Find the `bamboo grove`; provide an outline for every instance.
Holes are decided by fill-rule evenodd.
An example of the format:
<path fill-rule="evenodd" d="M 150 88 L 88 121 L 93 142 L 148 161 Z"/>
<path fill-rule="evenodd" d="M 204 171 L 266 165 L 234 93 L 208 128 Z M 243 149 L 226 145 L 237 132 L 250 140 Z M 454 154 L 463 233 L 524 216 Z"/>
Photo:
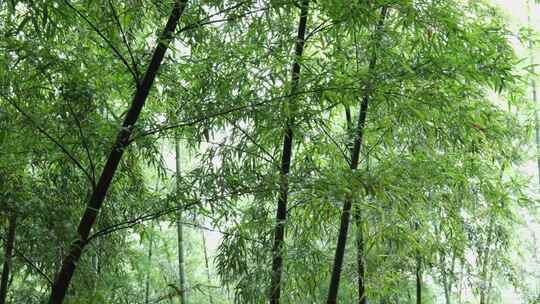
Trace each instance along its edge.
<path fill-rule="evenodd" d="M 25 1 L 0 1 L 0 230 L 1 256 L 0 303 L 214 303 L 382 303 L 503 303 L 509 289 L 522 304 L 540 302 L 540 265 L 534 241 L 522 232 L 536 220 L 536 180 L 527 177 L 520 168 L 537 158 L 533 135 L 537 123 L 534 72 L 535 22 L 515 32 L 501 10 L 483 0 L 127 0 L 45 0 Z M 529 47 L 531 62 L 516 52 L 516 44 Z"/>

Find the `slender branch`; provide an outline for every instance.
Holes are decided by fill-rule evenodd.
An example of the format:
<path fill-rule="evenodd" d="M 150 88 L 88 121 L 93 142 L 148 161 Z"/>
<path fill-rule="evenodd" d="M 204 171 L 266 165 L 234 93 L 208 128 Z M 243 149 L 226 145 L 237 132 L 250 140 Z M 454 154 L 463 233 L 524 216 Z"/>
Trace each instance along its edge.
<path fill-rule="evenodd" d="M 383 133 L 379 136 L 378 140 L 373 144 L 371 146 L 365 153 L 361 153 L 364 155 L 360 158 L 360 162 L 362 162 L 367 159 L 367 155 L 368 157 L 374 150 L 377 146 L 379 146 L 384 139 L 384 138 L 389 132 L 393 130 L 393 128 L 392 126 L 384 129 Z M 367 146 L 367 144 L 364 145 Z"/>
<path fill-rule="evenodd" d="M 69 109 L 74 119 L 73 119 L 78 129 L 80 138 L 83 146 L 86 152 L 88 160 L 90 164 L 92 180 L 91 179 L 92 185 L 94 189 L 96 185 L 95 170 L 95 166 L 91 156 L 87 142 L 83 133 L 83 131 L 79 120 L 75 114 L 70 102 L 67 102 L 68 106 Z"/>
<path fill-rule="evenodd" d="M 262 8 L 247 12 L 243 14 L 238 15 L 233 18 L 226 18 L 214 20 L 211 20 L 211 18 L 224 13 L 235 9 L 252 2 L 252 0 L 247 0 L 232 6 L 210 15 L 193 23 L 187 25 L 179 29 L 179 33 L 189 30 L 201 27 L 205 25 L 222 22 L 231 21 L 247 16 L 254 13 L 268 9 L 269 8 Z"/>
<path fill-rule="evenodd" d="M 138 80 L 140 74 L 139 70 L 129 43 L 127 40 L 126 35 L 124 31 L 122 26 L 115 8 L 111 1 L 111 0 L 108 1 L 108 2 L 112 12 L 114 18 L 120 30 L 123 41 L 126 46 L 129 55 L 133 66 L 134 72 Z"/>
<path fill-rule="evenodd" d="M 201 205 L 204 201 L 195 199 L 192 202 L 183 204 L 182 206 L 176 205 L 176 206 L 160 210 L 156 212 L 150 213 L 112 225 L 108 227 L 102 229 L 89 236 L 86 240 L 86 243 L 90 242 L 93 239 L 119 230 L 128 229 L 148 220 L 152 220 L 171 213 L 182 210 L 186 210 L 191 207 L 198 205 Z M 247 193 L 252 189 L 246 189 L 249 191 L 242 191 L 242 188 L 230 194 L 231 195 L 239 195 Z M 219 199 L 223 199 L 223 196 L 216 196 L 205 200 L 208 201 L 216 201 Z"/>
<path fill-rule="evenodd" d="M 350 159 L 342 148 L 340 144 L 330 135 L 326 129 L 326 124 L 325 126 L 324 122 L 320 122 L 322 123 L 318 125 L 319 127 L 323 132 L 332 142 L 338 149 L 342 155 L 343 157 L 347 162 L 350 166 Z"/>
<path fill-rule="evenodd" d="M 104 236 L 120 230 L 128 229 L 140 224 L 146 221 L 153 220 L 171 213 L 182 210 L 186 210 L 190 207 L 197 205 L 200 202 L 194 202 L 189 204 L 181 206 L 177 206 L 161 210 L 157 212 L 147 214 L 112 225 L 108 227 L 102 229 L 93 234 L 87 238 L 86 243 L 90 242 L 95 238 Z"/>
<path fill-rule="evenodd" d="M 250 136 L 248 132 L 244 130 L 233 121 L 227 119 L 228 122 L 233 125 L 233 127 L 240 131 L 245 137 L 255 145 L 262 151 L 270 158 L 270 162 L 274 162 L 275 160 L 274 156 L 254 139 L 252 136 Z"/>
<path fill-rule="evenodd" d="M 85 21 L 89 25 L 106 43 L 112 50 L 113 52 L 122 62 L 132 75 L 138 87 L 140 79 L 137 74 L 129 64 L 122 54 L 120 52 L 113 44 L 97 27 L 97 26 L 92 23 L 83 13 L 72 5 L 68 0 L 64 0 L 63 2 Z"/>
<path fill-rule="evenodd" d="M 48 283 L 52 286 L 53 282 L 51 278 L 41 269 L 27 257 L 15 247 L 14 246 L 13 250 L 17 256 L 24 260 L 26 264 L 27 264 L 32 268 L 40 275 L 45 279 L 46 279 Z M 0 234 L 0 239 L 2 239 L 2 241 L 6 242 L 6 239 L 2 236 Z"/>
<path fill-rule="evenodd" d="M 139 217 L 115 224 L 101 230 L 95 233 L 90 237 L 89 236 L 88 242 L 95 238 L 102 237 L 118 231 L 123 230 L 129 229 L 148 221 L 154 220 L 163 216 L 176 212 L 180 210 L 187 210 L 188 208 L 198 204 L 198 203 L 193 203 L 186 206 L 168 208 L 157 212 L 140 216 Z M 237 233 L 233 233 L 213 228 L 199 224 L 185 221 L 180 221 L 181 224 L 189 226 L 203 230 L 214 232 L 227 236 L 237 236 L 241 238 L 249 241 L 256 242 L 261 244 L 265 244 L 263 241 L 256 239 L 251 238 Z"/>
<path fill-rule="evenodd" d="M 20 108 L 17 103 L 13 101 L 11 97 L 8 96 L 2 92 L 0 92 L 0 95 L 22 115 L 42 134 L 55 144 L 84 174 L 92 184 L 93 182 L 92 177 L 77 159 L 69 152 L 67 148 L 62 145 L 59 141 L 52 136 L 40 126 L 39 126 L 31 116 Z"/>
<path fill-rule="evenodd" d="M 176 206 L 145 214 L 138 217 L 114 224 L 98 231 L 93 234 L 87 239 L 87 243 L 91 242 L 94 238 L 102 237 L 115 232 L 132 228 L 145 222 L 153 220 L 181 210 L 184 211 L 190 208 L 201 204 L 201 200 L 199 200 L 180 206 Z M 228 236 L 239 236 L 244 239 L 263 244 L 262 241 L 254 239 L 238 234 L 211 228 L 203 225 L 191 222 L 180 222 L 183 224 L 205 230 L 219 233 Z M 216 201 L 222 198 L 221 196 L 210 199 L 209 201 Z M 239 190 L 236 194 L 242 194 Z"/>
<path fill-rule="evenodd" d="M 345 20 L 335 21 L 337 22 L 332 22 L 329 24 L 326 23 L 330 20 L 324 20 L 323 22 L 316 27 L 306 35 L 306 41 L 319 32 L 320 32 L 338 24 L 344 21 Z"/>
<path fill-rule="evenodd" d="M 181 123 L 163 126 L 146 131 L 134 136 L 130 139 L 130 143 L 138 139 L 146 136 L 155 134 L 172 129 L 195 125 L 196 124 L 210 119 L 215 118 L 239 111 L 244 110 L 248 108 L 254 108 L 260 106 L 267 105 L 278 100 L 284 100 L 291 97 L 309 93 L 314 93 L 323 91 L 338 90 L 357 90 L 357 87 L 333 87 L 329 88 L 303 91 L 290 94 L 273 98 L 259 102 L 254 103 L 247 105 L 230 108 L 225 110 L 207 115 L 197 117 L 189 121 L 185 121 Z M 331 106 L 334 107 L 335 105 Z"/>
<path fill-rule="evenodd" d="M 274 162 L 273 161 L 272 159 L 268 159 L 256 153 L 241 149 L 237 146 L 233 145 L 228 145 L 228 144 L 210 141 L 206 141 L 206 143 L 214 145 L 219 147 L 223 147 L 232 149 L 236 151 L 252 155 L 265 161 L 270 164 Z"/>

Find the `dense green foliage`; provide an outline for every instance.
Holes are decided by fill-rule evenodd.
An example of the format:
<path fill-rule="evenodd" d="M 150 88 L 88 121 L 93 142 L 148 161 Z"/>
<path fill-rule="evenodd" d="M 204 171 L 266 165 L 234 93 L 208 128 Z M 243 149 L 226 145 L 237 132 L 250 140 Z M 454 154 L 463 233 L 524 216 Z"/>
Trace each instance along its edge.
<path fill-rule="evenodd" d="M 66 303 L 228 303 L 334 303 L 330 286 L 338 286 L 337 303 L 410 303 L 428 303 L 501 303 L 504 291 L 512 289 L 524 303 L 539 303 L 540 294 L 520 263 L 536 255 L 519 232 L 536 216 L 534 192 L 518 168 L 529 160 L 536 106 L 528 96 L 532 69 L 515 53 L 511 28 L 501 13 L 486 1 L 448 0 L 303 0 L 203 0 L 183 1 L 102 0 L 84 1 L 0 1 L 0 244 L 8 303 L 62 303 L 53 295 L 67 282 Z M 61 275 L 78 248 L 82 256 L 73 258 L 74 278 Z M 125 125 L 138 101 L 143 109 L 135 124 Z M 523 29 L 519 37 L 525 45 L 535 40 L 534 32 Z M 348 237 L 340 263 L 339 237 Z M 110 171 L 109 164 L 118 151 L 119 166 Z M 100 182 L 108 173 L 114 176 L 110 187 Z M 99 193 L 107 193 L 102 206 L 94 203 Z M 89 213 L 100 212 L 95 222 L 84 220 Z M 157 59 L 160 47 L 166 50 L 163 61 Z M 91 229 L 90 236 L 81 235 L 81 227 Z M 172 26 L 173 39 L 167 38 L 167 26 Z"/>

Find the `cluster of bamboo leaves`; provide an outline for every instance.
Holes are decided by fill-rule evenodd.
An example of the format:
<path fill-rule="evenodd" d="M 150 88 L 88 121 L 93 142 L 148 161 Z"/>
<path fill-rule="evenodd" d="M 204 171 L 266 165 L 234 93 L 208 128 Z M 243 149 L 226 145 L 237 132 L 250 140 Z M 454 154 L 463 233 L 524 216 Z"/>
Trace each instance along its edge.
<path fill-rule="evenodd" d="M 447 0 L 193 0 L 187 1 L 45 0 L 23 1 L 0 1 L 0 216 L 3 270 L 0 303 L 172 303 L 376 303 L 463 303 L 469 290 L 480 304 L 498 303 L 502 286 L 512 285 L 534 301 L 540 295 L 526 290 L 513 259 L 517 249 L 516 227 L 523 224 L 519 212 L 533 212 L 528 183 L 515 169 L 527 159 L 535 108 L 527 98 L 528 70 L 510 45 L 514 35 L 499 12 L 485 1 Z M 208 257 L 206 230 L 219 234 L 215 255 Z"/>

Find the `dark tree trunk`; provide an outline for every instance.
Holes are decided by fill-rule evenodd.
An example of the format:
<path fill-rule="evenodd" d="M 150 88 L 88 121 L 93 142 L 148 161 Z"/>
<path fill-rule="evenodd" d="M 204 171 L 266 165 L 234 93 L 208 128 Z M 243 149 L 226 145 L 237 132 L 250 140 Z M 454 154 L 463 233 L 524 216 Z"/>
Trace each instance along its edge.
<path fill-rule="evenodd" d="M 367 304 L 367 298 L 365 295 L 365 274 L 364 251 L 364 241 L 361 214 L 360 209 L 357 205 L 353 210 L 353 214 L 355 222 L 356 230 L 357 267 L 358 285 L 358 304 Z M 353 129 L 352 117 L 350 108 L 347 104 L 345 107 L 346 124 L 348 133 L 352 133 Z"/>
<path fill-rule="evenodd" d="M 367 298 L 365 294 L 365 274 L 364 251 L 364 241 L 362 224 L 362 220 L 360 212 L 358 205 L 354 210 L 354 215 L 356 227 L 356 234 L 357 264 L 358 286 L 358 304 L 367 304 Z"/>
<path fill-rule="evenodd" d="M 422 302 L 422 273 L 421 262 L 421 258 L 418 254 L 417 256 L 416 267 L 416 304 L 421 304 Z"/>
<path fill-rule="evenodd" d="M 352 198 L 349 193 L 345 199 L 340 222 L 340 226 L 333 267 L 327 299 L 327 304 L 333 304 L 337 303 L 337 297 L 346 243 L 350 219 L 350 215 L 352 206 Z M 351 150 L 351 156 L 350 169 L 354 171 L 358 168 L 359 156 L 363 141 L 364 130 L 371 91 L 366 90 L 360 107 L 355 134 L 354 144 Z M 382 7 L 380 19 L 376 30 L 374 34 L 374 39 L 377 40 L 387 12 L 387 7 Z M 368 68 L 371 73 L 375 67 L 377 60 L 375 51 L 370 60 Z M 365 290 L 364 283 L 364 275 L 359 276 L 359 290 Z"/>
<path fill-rule="evenodd" d="M 137 83 L 136 92 L 121 128 L 117 135 L 116 141 L 110 153 L 102 172 L 97 185 L 94 189 L 78 227 L 77 232 L 79 238 L 73 242 L 69 252 L 64 259 L 62 263 L 61 269 L 57 275 L 54 283 L 49 301 L 50 304 L 59 304 L 63 302 L 65 296 L 70 283 L 78 261 L 87 242 L 88 237 L 97 217 L 124 151 L 128 145 L 134 126 L 137 121 L 148 95 L 172 37 L 181 16 L 187 4 L 187 0 L 177 0 L 173 5 L 173 9 L 165 27 L 159 39 L 145 74 L 141 82 Z"/>
<path fill-rule="evenodd" d="M 422 258 L 421 254 L 417 249 L 416 254 L 416 304 L 421 304 L 422 302 Z M 414 225 L 414 229 L 417 234 L 420 224 L 417 220 Z"/>
<path fill-rule="evenodd" d="M 17 219 L 14 213 L 9 217 L 9 223 L 7 231 L 7 239 L 5 239 L 5 243 L 4 260 L 1 278 L 0 281 L 0 304 L 5 304 L 6 300 L 12 264 L 12 260 L 14 244 L 15 240 L 16 224 Z"/>
<path fill-rule="evenodd" d="M 285 228 L 285 224 L 287 213 L 288 189 L 288 177 L 292 155 L 293 137 L 293 133 L 294 115 L 287 117 L 285 134 L 283 140 L 283 146 L 280 173 L 280 185 L 276 217 L 276 224 L 274 234 L 274 242 L 272 250 L 273 257 L 270 290 L 270 304 L 278 304 L 280 300 L 282 268 L 283 262 L 282 252 L 283 248 Z M 294 95 L 298 89 L 300 74 L 300 60 L 304 50 L 306 26 L 307 22 L 309 0 L 303 0 L 301 4 L 301 8 L 295 51 L 295 56 L 292 71 L 291 95 Z"/>

